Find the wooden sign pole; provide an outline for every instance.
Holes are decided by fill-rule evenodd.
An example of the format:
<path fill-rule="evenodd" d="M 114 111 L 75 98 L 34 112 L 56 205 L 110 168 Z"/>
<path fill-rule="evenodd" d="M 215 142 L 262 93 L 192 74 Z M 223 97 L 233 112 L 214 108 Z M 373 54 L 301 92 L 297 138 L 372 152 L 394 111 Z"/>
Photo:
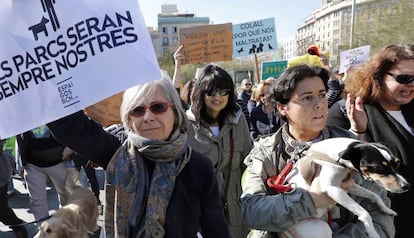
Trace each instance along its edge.
<path fill-rule="evenodd" d="M 257 54 L 254 54 L 255 60 L 255 72 L 256 70 L 257 83 L 259 84 L 261 80 L 260 78 L 260 74 L 258 64 L 258 59 Z"/>

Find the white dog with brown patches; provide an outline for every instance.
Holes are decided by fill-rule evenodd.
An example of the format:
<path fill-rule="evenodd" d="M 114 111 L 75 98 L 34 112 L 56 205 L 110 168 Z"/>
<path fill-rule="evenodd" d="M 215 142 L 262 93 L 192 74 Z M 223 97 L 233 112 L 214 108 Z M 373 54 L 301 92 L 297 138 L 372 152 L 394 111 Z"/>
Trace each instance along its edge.
<path fill-rule="evenodd" d="M 373 192 L 353 183 L 348 192 L 341 188 L 341 183 L 352 178 L 354 172 L 358 171 L 366 179 L 374 180 L 390 192 L 395 193 L 401 193 L 407 191 L 410 185 L 396 170 L 399 160 L 393 155 L 389 149 L 382 145 L 377 143 L 370 143 L 348 138 L 333 138 L 312 144 L 308 150 L 304 152 L 305 156 L 298 160 L 295 166 L 291 171 L 286 178 L 287 183 L 292 184 L 305 189 L 309 189 L 312 182 L 313 178 L 319 176 L 321 190 L 335 201 L 356 215 L 360 221 L 364 224 L 368 236 L 372 238 L 380 238 L 374 227 L 371 216 L 367 211 L 347 194 L 366 198 L 377 204 L 384 213 L 395 216 L 397 214 L 385 205 L 380 197 Z M 316 219 L 311 220 L 305 220 L 298 223 L 289 231 L 283 232 L 279 235 L 283 237 L 332 237 L 332 231 L 326 222 Z M 329 208 L 321 208 L 317 210 L 319 219 L 325 214 Z"/>
<path fill-rule="evenodd" d="M 88 238 L 88 232 L 95 232 L 98 228 L 97 224 L 99 213 L 97 200 L 92 191 L 88 188 L 77 185 L 73 182 L 77 172 L 75 169 L 69 169 L 68 177 L 66 181 L 66 187 L 69 193 L 67 204 L 55 212 L 50 219 L 43 222 L 34 238 Z"/>

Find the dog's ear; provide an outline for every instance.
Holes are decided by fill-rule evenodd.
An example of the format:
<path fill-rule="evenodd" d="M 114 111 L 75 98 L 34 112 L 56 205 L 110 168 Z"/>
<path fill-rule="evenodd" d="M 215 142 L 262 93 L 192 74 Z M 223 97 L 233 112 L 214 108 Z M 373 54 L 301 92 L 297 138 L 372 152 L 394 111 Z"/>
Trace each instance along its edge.
<path fill-rule="evenodd" d="M 354 168 L 356 168 L 359 172 L 360 168 L 360 164 L 361 152 L 360 146 L 362 143 L 363 142 L 358 141 L 350 143 L 346 149 L 338 154 L 340 159 L 346 160 L 351 162 Z"/>

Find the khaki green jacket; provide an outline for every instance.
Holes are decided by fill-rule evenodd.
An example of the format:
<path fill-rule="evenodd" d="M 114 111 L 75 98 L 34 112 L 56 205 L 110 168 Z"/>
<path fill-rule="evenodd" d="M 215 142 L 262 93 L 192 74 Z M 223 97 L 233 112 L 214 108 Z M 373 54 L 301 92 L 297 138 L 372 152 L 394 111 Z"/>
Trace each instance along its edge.
<path fill-rule="evenodd" d="M 214 136 L 210 128 L 196 125 L 195 118 L 191 110 L 187 110 L 187 115 L 190 122 L 188 128 L 188 139 L 190 144 L 194 150 L 206 156 L 212 161 L 219 187 L 220 196 L 227 209 L 225 210 L 229 224 L 230 232 L 233 238 L 237 238 L 246 237 L 248 229 L 243 223 L 242 217 L 240 211 L 240 206 L 239 201 L 241 193 L 241 175 L 244 168 L 243 160 L 249 153 L 252 147 L 252 143 L 250 139 L 248 126 L 244 115 L 240 109 L 234 117 L 228 118 L 224 125 L 220 130 L 218 137 Z M 231 145 L 233 145 L 233 156 L 230 163 L 230 157 Z M 231 162 L 231 170 L 228 169 Z M 232 136 L 233 141 L 230 140 Z"/>

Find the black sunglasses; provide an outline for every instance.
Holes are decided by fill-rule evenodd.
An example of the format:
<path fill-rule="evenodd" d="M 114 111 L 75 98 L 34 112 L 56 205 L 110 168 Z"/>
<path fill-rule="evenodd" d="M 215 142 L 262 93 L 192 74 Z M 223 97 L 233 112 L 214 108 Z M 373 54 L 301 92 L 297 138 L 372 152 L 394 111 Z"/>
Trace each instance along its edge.
<path fill-rule="evenodd" d="M 389 72 L 385 73 L 391 76 L 396 79 L 397 82 L 401 84 L 408 84 L 414 81 L 414 75 L 407 75 L 405 74 L 397 75 Z"/>
<path fill-rule="evenodd" d="M 215 90 L 205 91 L 207 95 L 211 97 L 211 96 L 215 96 L 217 93 L 221 96 L 225 96 L 229 94 L 230 90 L 231 89 L 213 89 Z"/>
<path fill-rule="evenodd" d="M 148 108 L 153 114 L 159 115 L 157 114 L 160 114 L 165 113 L 168 109 L 168 107 L 173 107 L 173 105 L 169 103 L 165 102 L 155 102 L 149 105 L 138 106 L 129 112 L 130 115 L 136 117 L 140 117 L 144 116 Z"/>

